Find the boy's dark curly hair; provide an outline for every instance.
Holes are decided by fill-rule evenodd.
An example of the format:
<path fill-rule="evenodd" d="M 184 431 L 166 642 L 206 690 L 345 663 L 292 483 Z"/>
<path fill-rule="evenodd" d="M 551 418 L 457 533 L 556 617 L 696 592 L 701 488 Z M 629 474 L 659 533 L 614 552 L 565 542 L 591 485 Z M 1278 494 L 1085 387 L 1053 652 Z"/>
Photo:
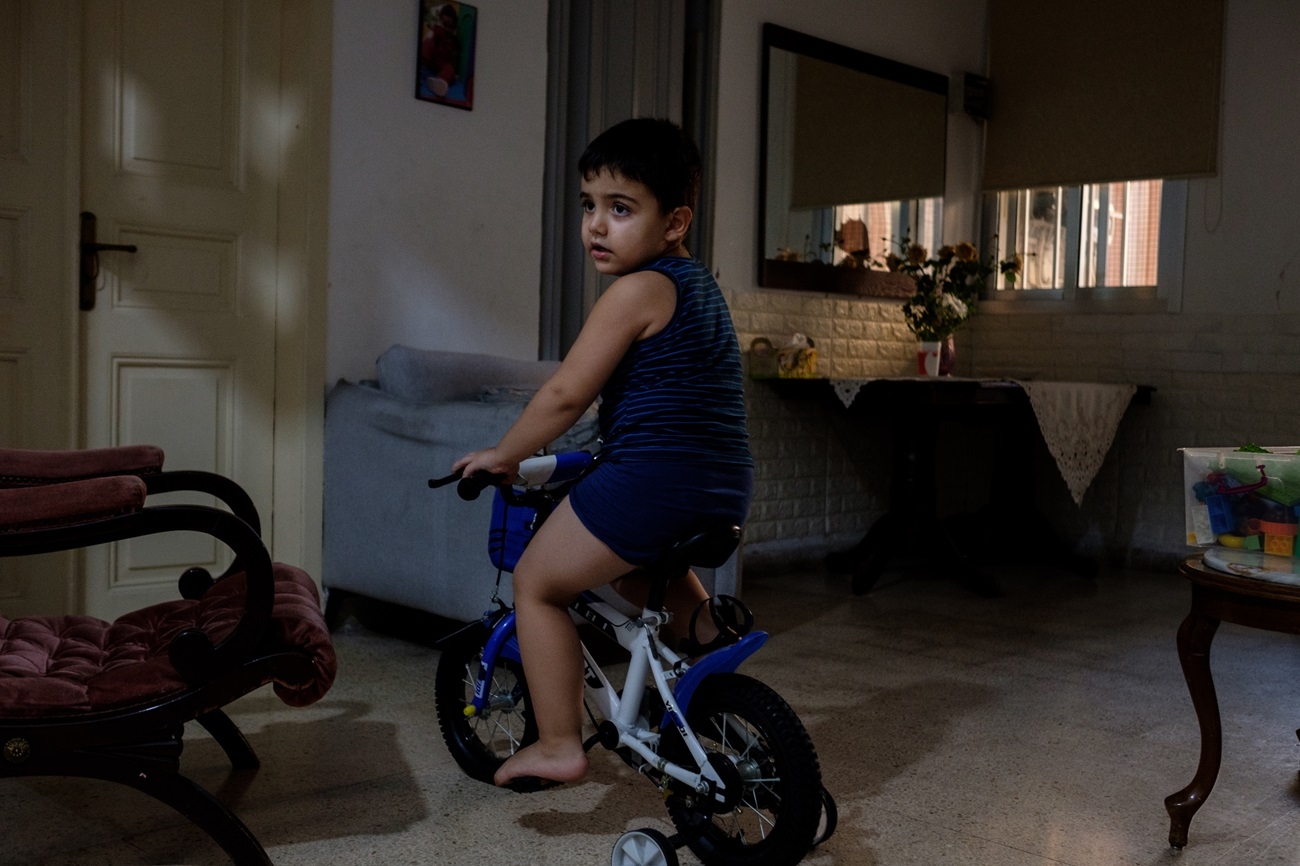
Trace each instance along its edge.
<path fill-rule="evenodd" d="M 665 119 L 642 117 L 623 121 L 604 131 L 589 144 L 579 160 L 578 166 L 583 178 L 591 178 L 605 170 L 629 180 L 644 184 L 655 196 L 664 215 L 684 205 L 694 210 L 700 184 L 701 172 L 700 156 L 696 145 L 677 124 Z"/>

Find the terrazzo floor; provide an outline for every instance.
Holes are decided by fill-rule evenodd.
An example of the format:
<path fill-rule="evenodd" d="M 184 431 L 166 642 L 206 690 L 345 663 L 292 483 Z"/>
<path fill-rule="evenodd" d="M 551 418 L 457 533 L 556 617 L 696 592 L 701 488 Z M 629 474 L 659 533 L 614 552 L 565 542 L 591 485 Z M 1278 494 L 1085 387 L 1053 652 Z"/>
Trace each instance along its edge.
<path fill-rule="evenodd" d="M 1005 596 L 981 599 L 936 576 L 890 574 L 867 596 L 852 596 L 845 577 L 815 571 L 747 576 L 744 595 L 773 639 L 742 670 L 773 685 L 799 711 L 818 749 L 827 785 L 839 801 L 839 830 L 804 861 L 812 866 L 943 864 L 1122 866 L 1300 863 L 1300 804 L 1297 689 L 1300 643 L 1294 637 L 1223 625 L 1212 649 L 1224 727 L 1224 761 L 1217 785 L 1191 826 L 1190 845 L 1180 853 L 1169 848 L 1163 798 L 1192 778 L 1199 736 L 1177 661 L 1173 635 L 1188 605 L 1188 588 L 1176 575 L 1121 572 L 1088 579 L 1021 568 L 999 572 Z M 279 866 L 342 864 L 606 864 L 618 833 L 640 825 L 672 830 L 652 788 L 611 755 L 597 753 L 587 781 L 531 796 L 497 790 L 462 777 L 441 743 L 432 709 L 432 683 L 438 652 L 427 640 L 437 625 L 372 609 L 348 619 L 335 635 L 341 670 L 333 691 L 312 708 L 288 709 L 267 689 L 239 701 L 229 710 L 264 762 L 255 774 L 231 774 L 219 748 L 196 726 L 188 732 L 183 771 L 236 808 Z M 131 790 L 83 779 L 0 780 L 0 864 L 78 866 L 226 863 L 217 846 L 170 811 Z M 699 862 L 682 850 L 682 864 Z"/>

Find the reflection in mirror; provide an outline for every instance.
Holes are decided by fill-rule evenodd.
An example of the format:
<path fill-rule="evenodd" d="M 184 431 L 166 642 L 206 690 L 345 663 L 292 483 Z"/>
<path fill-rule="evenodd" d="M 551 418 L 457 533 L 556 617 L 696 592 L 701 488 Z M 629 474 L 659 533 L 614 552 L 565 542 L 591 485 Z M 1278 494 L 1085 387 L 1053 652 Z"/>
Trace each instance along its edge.
<path fill-rule="evenodd" d="M 947 115 L 947 80 L 944 76 L 765 23 L 763 69 L 763 126 L 761 143 L 760 286 L 907 298 L 914 288 L 908 279 L 885 271 L 884 259 L 908 238 L 935 250 L 941 237 Z"/>

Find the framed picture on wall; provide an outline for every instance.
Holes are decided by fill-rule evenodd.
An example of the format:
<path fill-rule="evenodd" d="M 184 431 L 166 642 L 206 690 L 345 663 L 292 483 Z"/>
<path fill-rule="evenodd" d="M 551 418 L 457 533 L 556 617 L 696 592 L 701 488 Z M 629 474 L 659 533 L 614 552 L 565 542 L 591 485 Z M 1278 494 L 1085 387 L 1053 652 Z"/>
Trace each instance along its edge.
<path fill-rule="evenodd" d="M 416 98 L 472 111 L 477 13 L 477 7 L 466 3 L 447 0 L 418 0 L 419 11 L 417 53 Z"/>

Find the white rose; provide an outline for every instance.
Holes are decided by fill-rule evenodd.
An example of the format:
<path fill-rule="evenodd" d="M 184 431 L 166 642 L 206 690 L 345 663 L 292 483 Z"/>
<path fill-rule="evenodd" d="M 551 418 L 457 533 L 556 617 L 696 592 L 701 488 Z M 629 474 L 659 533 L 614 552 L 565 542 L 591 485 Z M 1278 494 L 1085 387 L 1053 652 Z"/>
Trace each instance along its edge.
<path fill-rule="evenodd" d="M 960 318 L 966 317 L 968 310 L 966 304 L 954 294 L 944 294 L 941 301 Z"/>

